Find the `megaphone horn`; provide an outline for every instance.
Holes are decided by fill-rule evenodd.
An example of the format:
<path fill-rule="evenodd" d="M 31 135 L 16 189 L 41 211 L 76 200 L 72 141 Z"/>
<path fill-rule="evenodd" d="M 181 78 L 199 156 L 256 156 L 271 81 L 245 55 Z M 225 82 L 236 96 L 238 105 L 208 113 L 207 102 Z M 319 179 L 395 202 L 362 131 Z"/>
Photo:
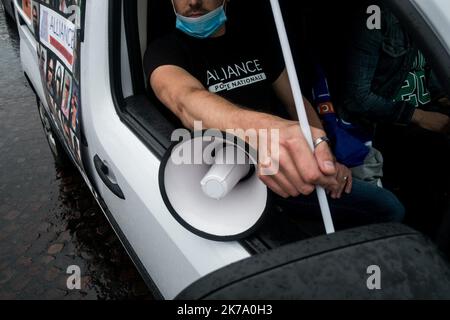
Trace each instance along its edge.
<path fill-rule="evenodd" d="M 241 139 L 228 133 L 217 131 L 205 131 L 201 132 L 193 132 L 189 137 L 173 144 L 166 153 L 161 163 L 159 174 L 160 191 L 167 207 L 175 219 L 188 230 L 204 238 L 217 241 L 234 241 L 247 237 L 257 229 L 266 215 L 270 194 L 267 188 L 258 177 L 256 173 L 257 159 L 255 150 Z"/>

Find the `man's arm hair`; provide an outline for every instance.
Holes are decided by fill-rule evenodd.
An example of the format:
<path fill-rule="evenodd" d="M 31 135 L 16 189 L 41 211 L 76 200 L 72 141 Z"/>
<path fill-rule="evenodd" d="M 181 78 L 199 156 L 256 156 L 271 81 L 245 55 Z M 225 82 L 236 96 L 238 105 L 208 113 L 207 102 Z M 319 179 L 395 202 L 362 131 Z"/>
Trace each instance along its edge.
<path fill-rule="evenodd" d="M 212 128 L 224 131 L 228 129 L 251 129 L 268 128 L 270 123 L 274 120 L 274 116 L 264 113 L 247 110 L 230 102 L 214 93 L 210 93 L 197 79 L 184 69 L 173 65 L 167 65 L 157 68 L 150 77 L 150 83 L 152 88 L 158 99 L 178 117 L 186 128 L 193 129 L 194 121 L 203 121 L 203 128 Z"/>

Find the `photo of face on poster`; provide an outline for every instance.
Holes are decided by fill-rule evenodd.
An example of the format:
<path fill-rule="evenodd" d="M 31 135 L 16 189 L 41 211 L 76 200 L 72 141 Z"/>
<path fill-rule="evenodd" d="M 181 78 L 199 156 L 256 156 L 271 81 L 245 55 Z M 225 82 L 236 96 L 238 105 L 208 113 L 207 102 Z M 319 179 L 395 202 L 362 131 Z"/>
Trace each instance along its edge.
<path fill-rule="evenodd" d="M 69 148 L 73 150 L 73 146 L 71 136 L 70 130 L 69 126 L 68 121 L 64 120 L 63 123 L 63 129 L 65 138 L 68 144 Z"/>
<path fill-rule="evenodd" d="M 47 51 L 43 46 L 39 46 L 38 48 L 38 52 L 39 66 L 41 74 L 43 79 L 46 79 L 46 73 L 47 67 L 46 69 L 47 55 Z"/>
<path fill-rule="evenodd" d="M 39 5 L 37 2 L 33 2 L 32 9 L 32 15 L 33 31 L 37 40 L 39 39 Z"/>
<path fill-rule="evenodd" d="M 52 114 L 56 114 L 57 110 L 56 102 L 53 100 L 55 99 L 48 95 L 47 95 L 49 107 Z"/>
<path fill-rule="evenodd" d="M 58 118 L 61 130 L 63 128 L 64 118 L 64 116 L 63 116 L 61 111 L 58 111 Z"/>
<path fill-rule="evenodd" d="M 71 150 L 77 161 L 81 164 L 79 123 L 81 112 L 80 81 L 80 60 L 79 51 L 80 47 L 79 38 L 82 33 L 82 18 L 81 13 L 84 7 L 84 2 L 80 0 L 41 0 L 39 1 L 29 1 L 32 26 L 35 35 L 38 42 L 38 52 L 39 66 L 43 81 L 46 95 L 46 99 L 52 114 L 56 120 L 59 132 L 64 136 L 67 145 Z M 61 24 L 67 23 L 67 27 L 74 31 L 73 36 L 73 57 L 72 61 L 66 61 L 60 54 L 58 47 L 55 47 L 49 40 L 50 23 L 55 23 L 55 18 L 59 18 Z M 72 25 L 65 20 L 73 23 L 76 28 Z"/>
<path fill-rule="evenodd" d="M 70 118 L 71 128 L 75 133 L 78 125 L 78 117 L 79 97 L 79 91 L 78 86 L 74 83 L 73 82 L 72 93 L 72 94 L 70 106 Z"/>
<path fill-rule="evenodd" d="M 61 12 L 59 13 L 68 14 L 73 13 L 71 9 L 73 9 L 70 7 L 75 5 L 78 6 L 80 1 L 78 0 L 50 0 L 51 3 L 49 4 L 56 10 Z"/>
<path fill-rule="evenodd" d="M 72 138 L 72 141 L 73 149 L 77 162 L 81 164 L 81 163 L 80 144 L 78 139 L 76 135 L 72 132 L 71 134 Z"/>
<path fill-rule="evenodd" d="M 48 57 L 47 71 L 46 82 L 46 86 L 49 94 L 53 99 L 55 95 L 55 59 L 52 57 Z"/>
<path fill-rule="evenodd" d="M 68 72 L 66 72 L 64 78 L 63 91 L 61 107 L 61 110 L 67 120 L 69 119 L 70 99 L 71 90 L 72 84 L 72 79 Z"/>
<path fill-rule="evenodd" d="M 60 0 L 59 3 L 59 11 L 63 13 L 69 13 L 67 1 L 63 0 Z"/>
<path fill-rule="evenodd" d="M 64 72 L 65 69 L 62 64 L 58 61 L 57 60 L 55 75 L 55 87 L 56 93 L 55 100 L 56 102 L 60 102 L 61 100 L 63 88 L 63 82 L 65 71 Z"/>
<path fill-rule="evenodd" d="M 32 0 L 22 0 L 22 9 L 27 17 L 31 20 L 32 18 Z"/>
<path fill-rule="evenodd" d="M 79 51 L 78 53 L 79 48 L 79 44 L 78 39 L 76 39 L 73 54 L 73 76 L 74 80 L 78 83 L 80 82 L 80 70 Z M 78 35 L 75 36 L 78 37 Z"/>

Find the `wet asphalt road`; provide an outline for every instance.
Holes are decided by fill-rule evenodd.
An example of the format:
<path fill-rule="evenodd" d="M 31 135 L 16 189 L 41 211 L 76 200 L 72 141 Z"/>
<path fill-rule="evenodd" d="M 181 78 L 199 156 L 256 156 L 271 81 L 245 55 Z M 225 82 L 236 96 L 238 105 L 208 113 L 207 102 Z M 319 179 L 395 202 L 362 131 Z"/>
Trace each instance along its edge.
<path fill-rule="evenodd" d="M 2 7 L 0 4 L 0 299 L 73 299 L 77 300 L 114 299 L 152 299 L 144 283 L 78 173 L 73 169 L 59 169 L 55 167 L 39 118 L 34 94 L 27 84 L 20 65 L 18 34 L 13 23 L 6 18 Z M 82 281 L 82 290 L 68 290 L 66 283 L 68 278 L 67 269 L 71 265 L 80 266 Z"/>

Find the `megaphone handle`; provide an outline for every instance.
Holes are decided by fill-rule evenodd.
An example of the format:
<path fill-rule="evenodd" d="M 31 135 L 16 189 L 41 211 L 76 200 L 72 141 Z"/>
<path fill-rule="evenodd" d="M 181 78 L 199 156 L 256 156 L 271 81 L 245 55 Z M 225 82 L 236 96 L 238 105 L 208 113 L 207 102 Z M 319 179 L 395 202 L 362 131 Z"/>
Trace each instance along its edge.
<path fill-rule="evenodd" d="M 299 83 L 295 66 L 283 18 L 278 0 L 270 0 L 275 21 L 286 66 L 294 97 L 297 113 L 300 120 L 300 127 L 311 149 L 314 150 L 314 146 L 310 127 L 305 107 L 303 101 L 303 97 Z M 324 223 L 327 234 L 335 233 L 335 231 L 325 190 L 321 187 L 317 185 L 316 189 Z"/>

